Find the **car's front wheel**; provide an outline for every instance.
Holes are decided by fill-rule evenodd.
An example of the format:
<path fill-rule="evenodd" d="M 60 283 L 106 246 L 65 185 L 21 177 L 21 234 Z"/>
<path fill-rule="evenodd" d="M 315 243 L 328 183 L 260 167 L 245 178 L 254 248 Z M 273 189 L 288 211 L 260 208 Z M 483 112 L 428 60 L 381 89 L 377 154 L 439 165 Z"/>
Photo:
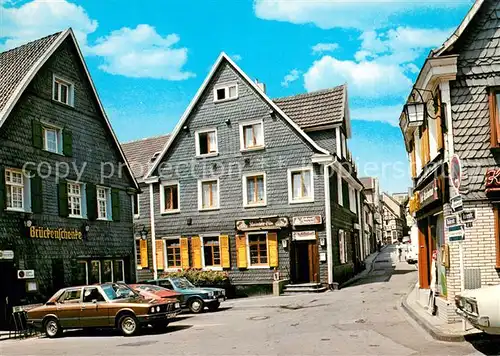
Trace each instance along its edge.
<path fill-rule="evenodd" d="M 200 313 L 203 311 L 204 307 L 204 303 L 202 299 L 198 298 L 193 298 L 189 300 L 188 305 L 189 310 L 193 313 Z"/>
<path fill-rule="evenodd" d="M 118 325 L 120 330 L 124 336 L 131 336 L 136 335 L 139 329 L 139 324 L 137 319 L 134 315 L 128 314 L 123 316 L 119 319 Z"/>
<path fill-rule="evenodd" d="M 218 302 L 212 302 L 214 303 L 210 303 L 208 306 L 209 311 L 213 312 L 217 310 L 218 310 L 219 306 L 220 308 L 220 303 Z"/>
<path fill-rule="evenodd" d="M 45 321 L 44 326 L 45 331 L 46 335 L 50 338 L 55 338 L 61 336 L 62 332 L 62 329 L 57 319 L 53 318 L 50 318 Z"/>

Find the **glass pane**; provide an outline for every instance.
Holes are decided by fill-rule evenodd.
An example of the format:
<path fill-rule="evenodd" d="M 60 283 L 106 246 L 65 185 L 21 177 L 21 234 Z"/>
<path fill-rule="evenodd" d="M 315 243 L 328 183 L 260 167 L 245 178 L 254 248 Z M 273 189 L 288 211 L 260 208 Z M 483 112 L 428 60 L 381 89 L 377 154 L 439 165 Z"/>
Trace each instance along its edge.
<path fill-rule="evenodd" d="M 264 180 L 262 176 L 261 176 L 257 178 L 258 197 L 258 202 L 263 202 L 264 200 Z"/>
<path fill-rule="evenodd" d="M 252 147 L 254 146 L 253 141 L 253 133 L 252 126 L 245 126 L 244 129 L 244 143 L 246 148 Z"/>
<path fill-rule="evenodd" d="M 65 85 L 60 84 L 61 90 L 61 96 L 60 101 L 64 103 L 68 103 L 68 87 Z"/>
<path fill-rule="evenodd" d="M 91 261 L 90 269 L 89 274 L 89 284 L 93 284 L 100 283 L 100 262 L 98 261 Z"/>
<path fill-rule="evenodd" d="M 212 250 L 211 246 L 210 246 L 204 248 L 204 252 L 205 264 L 207 266 L 213 266 L 214 264 L 214 262 L 212 256 Z"/>
<path fill-rule="evenodd" d="M 225 89 L 223 88 L 216 90 L 217 100 L 221 100 L 225 99 Z"/>
<path fill-rule="evenodd" d="M 208 151 L 211 153 L 216 152 L 216 134 L 215 132 L 211 132 L 209 133 L 208 134 L 208 147 L 209 147 Z"/>
<path fill-rule="evenodd" d="M 213 207 L 217 207 L 218 205 L 218 197 L 217 190 L 218 192 L 217 186 L 217 182 L 212 182 L 212 186 L 211 184 L 212 190 L 212 205 Z"/>
<path fill-rule="evenodd" d="M 57 152 L 58 151 L 57 142 L 57 134 L 55 130 L 45 130 L 46 148 L 49 151 L 53 152 Z"/>
<path fill-rule="evenodd" d="M 103 261 L 103 268 L 102 279 L 102 283 L 108 282 L 112 282 L 112 261 L 108 260 L 107 261 Z"/>
<path fill-rule="evenodd" d="M 292 173 L 292 187 L 293 197 L 294 199 L 301 198 L 301 176 L 300 172 L 294 172 L 296 173 Z"/>
<path fill-rule="evenodd" d="M 303 186 L 303 197 L 311 197 L 311 172 L 309 171 L 304 171 L 303 173 L 302 171 L 303 182 L 302 180 Z"/>
<path fill-rule="evenodd" d="M 59 84 L 60 83 L 56 82 L 54 84 L 54 100 L 59 100 Z"/>
<path fill-rule="evenodd" d="M 202 206 L 205 208 L 210 207 L 210 193 L 211 187 L 209 183 L 203 183 L 202 188 Z"/>
<path fill-rule="evenodd" d="M 121 260 L 116 260 L 114 261 L 114 265 L 113 274 L 114 274 L 113 278 L 115 282 L 125 282 L 124 269 L 124 262 Z"/>
<path fill-rule="evenodd" d="M 247 180 L 247 201 L 248 203 L 252 203 L 255 202 L 255 190 L 254 177 L 248 177 Z"/>
<path fill-rule="evenodd" d="M 252 127 L 254 127 L 255 141 L 255 145 L 259 146 L 263 145 L 264 140 L 263 139 L 263 133 L 262 124 L 256 124 Z"/>
<path fill-rule="evenodd" d="M 229 98 L 233 98 L 236 97 L 237 93 L 237 87 L 235 86 L 230 86 L 229 89 Z"/>

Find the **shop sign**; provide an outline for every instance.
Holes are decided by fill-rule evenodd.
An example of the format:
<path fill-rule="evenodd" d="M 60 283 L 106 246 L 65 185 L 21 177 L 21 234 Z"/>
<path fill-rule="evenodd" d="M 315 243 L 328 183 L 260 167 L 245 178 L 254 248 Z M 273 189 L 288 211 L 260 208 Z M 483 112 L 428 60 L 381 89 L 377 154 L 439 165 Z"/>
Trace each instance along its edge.
<path fill-rule="evenodd" d="M 322 216 L 320 215 L 316 215 L 312 216 L 301 216 L 293 217 L 292 220 L 294 226 L 313 225 L 317 225 L 322 224 Z"/>
<path fill-rule="evenodd" d="M 486 188 L 486 192 L 500 191 L 500 168 L 496 168 L 494 169 L 488 169 L 486 173 L 486 184 L 485 182 Z"/>
<path fill-rule="evenodd" d="M 456 155 L 454 155 L 451 160 L 450 165 L 450 179 L 453 186 L 456 190 L 458 192 L 460 188 L 462 180 L 462 171 L 460 158 Z"/>
<path fill-rule="evenodd" d="M 465 234 L 463 233 L 460 234 L 452 235 L 449 236 L 449 241 L 452 242 L 456 242 L 463 241 L 465 238 Z"/>
<path fill-rule="evenodd" d="M 459 212 L 463 210 L 463 200 L 461 195 L 458 195 L 450 199 L 451 207 L 452 211 L 455 212 Z"/>
<path fill-rule="evenodd" d="M 419 192 L 418 191 L 413 194 L 409 201 L 409 210 L 410 214 L 413 214 L 417 212 L 420 208 Z"/>
<path fill-rule="evenodd" d="M 56 228 L 56 229 L 44 227 L 36 226 L 32 225 L 29 229 L 29 237 L 35 239 L 45 239 L 68 240 L 82 240 L 83 236 L 82 232 L 78 229 L 74 229 Z"/>
<path fill-rule="evenodd" d="M 19 270 L 18 269 L 17 274 L 18 279 L 30 279 L 35 278 L 35 274 L 34 270 Z"/>
<path fill-rule="evenodd" d="M 10 260 L 14 259 L 14 251 L 10 250 L 0 250 L 0 260 Z"/>
<path fill-rule="evenodd" d="M 236 229 L 242 231 L 262 230 L 275 229 L 279 229 L 283 228 L 288 227 L 289 223 L 288 218 L 284 217 L 265 217 L 261 218 L 250 219 L 240 220 L 236 220 Z"/>
<path fill-rule="evenodd" d="M 419 193 L 419 202 L 420 208 L 422 208 L 438 200 L 440 196 L 439 193 L 439 188 L 438 181 L 439 180 L 435 179 L 434 180 L 422 189 Z"/>
<path fill-rule="evenodd" d="M 461 214 L 461 218 L 462 222 L 466 223 L 470 223 L 476 220 L 476 211 L 474 210 L 464 210 Z"/>
<path fill-rule="evenodd" d="M 293 232 L 292 233 L 292 240 L 297 241 L 316 240 L 316 232 L 314 231 L 295 231 Z"/>
<path fill-rule="evenodd" d="M 453 226 L 458 224 L 458 217 L 456 216 L 451 216 L 446 218 L 445 223 L 446 227 Z"/>

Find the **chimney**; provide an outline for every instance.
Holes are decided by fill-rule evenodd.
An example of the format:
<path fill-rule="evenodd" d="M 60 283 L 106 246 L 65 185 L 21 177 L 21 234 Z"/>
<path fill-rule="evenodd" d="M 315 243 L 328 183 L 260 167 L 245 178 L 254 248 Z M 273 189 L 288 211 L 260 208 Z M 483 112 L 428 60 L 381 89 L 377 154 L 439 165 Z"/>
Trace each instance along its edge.
<path fill-rule="evenodd" d="M 263 93 L 266 93 L 266 88 L 265 84 L 258 81 L 258 79 L 255 79 L 255 83 Z"/>

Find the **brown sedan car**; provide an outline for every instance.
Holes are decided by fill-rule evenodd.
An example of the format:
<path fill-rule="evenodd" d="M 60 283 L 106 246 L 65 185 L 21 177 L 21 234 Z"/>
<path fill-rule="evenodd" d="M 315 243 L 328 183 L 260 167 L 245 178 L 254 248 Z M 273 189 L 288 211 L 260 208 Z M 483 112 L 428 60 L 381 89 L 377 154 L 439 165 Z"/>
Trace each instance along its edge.
<path fill-rule="evenodd" d="M 49 337 L 56 337 L 61 335 L 63 329 L 116 327 L 122 331 L 123 335 L 128 336 L 136 334 L 142 325 L 164 328 L 181 311 L 179 302 L 174 299 L 153 300 L 147 301 L 125 284 L 108 283 L 99 285 L 73 287 L 61 289 L 44 305 L 28 311 L 28 322 L 44 330 Z"/>

